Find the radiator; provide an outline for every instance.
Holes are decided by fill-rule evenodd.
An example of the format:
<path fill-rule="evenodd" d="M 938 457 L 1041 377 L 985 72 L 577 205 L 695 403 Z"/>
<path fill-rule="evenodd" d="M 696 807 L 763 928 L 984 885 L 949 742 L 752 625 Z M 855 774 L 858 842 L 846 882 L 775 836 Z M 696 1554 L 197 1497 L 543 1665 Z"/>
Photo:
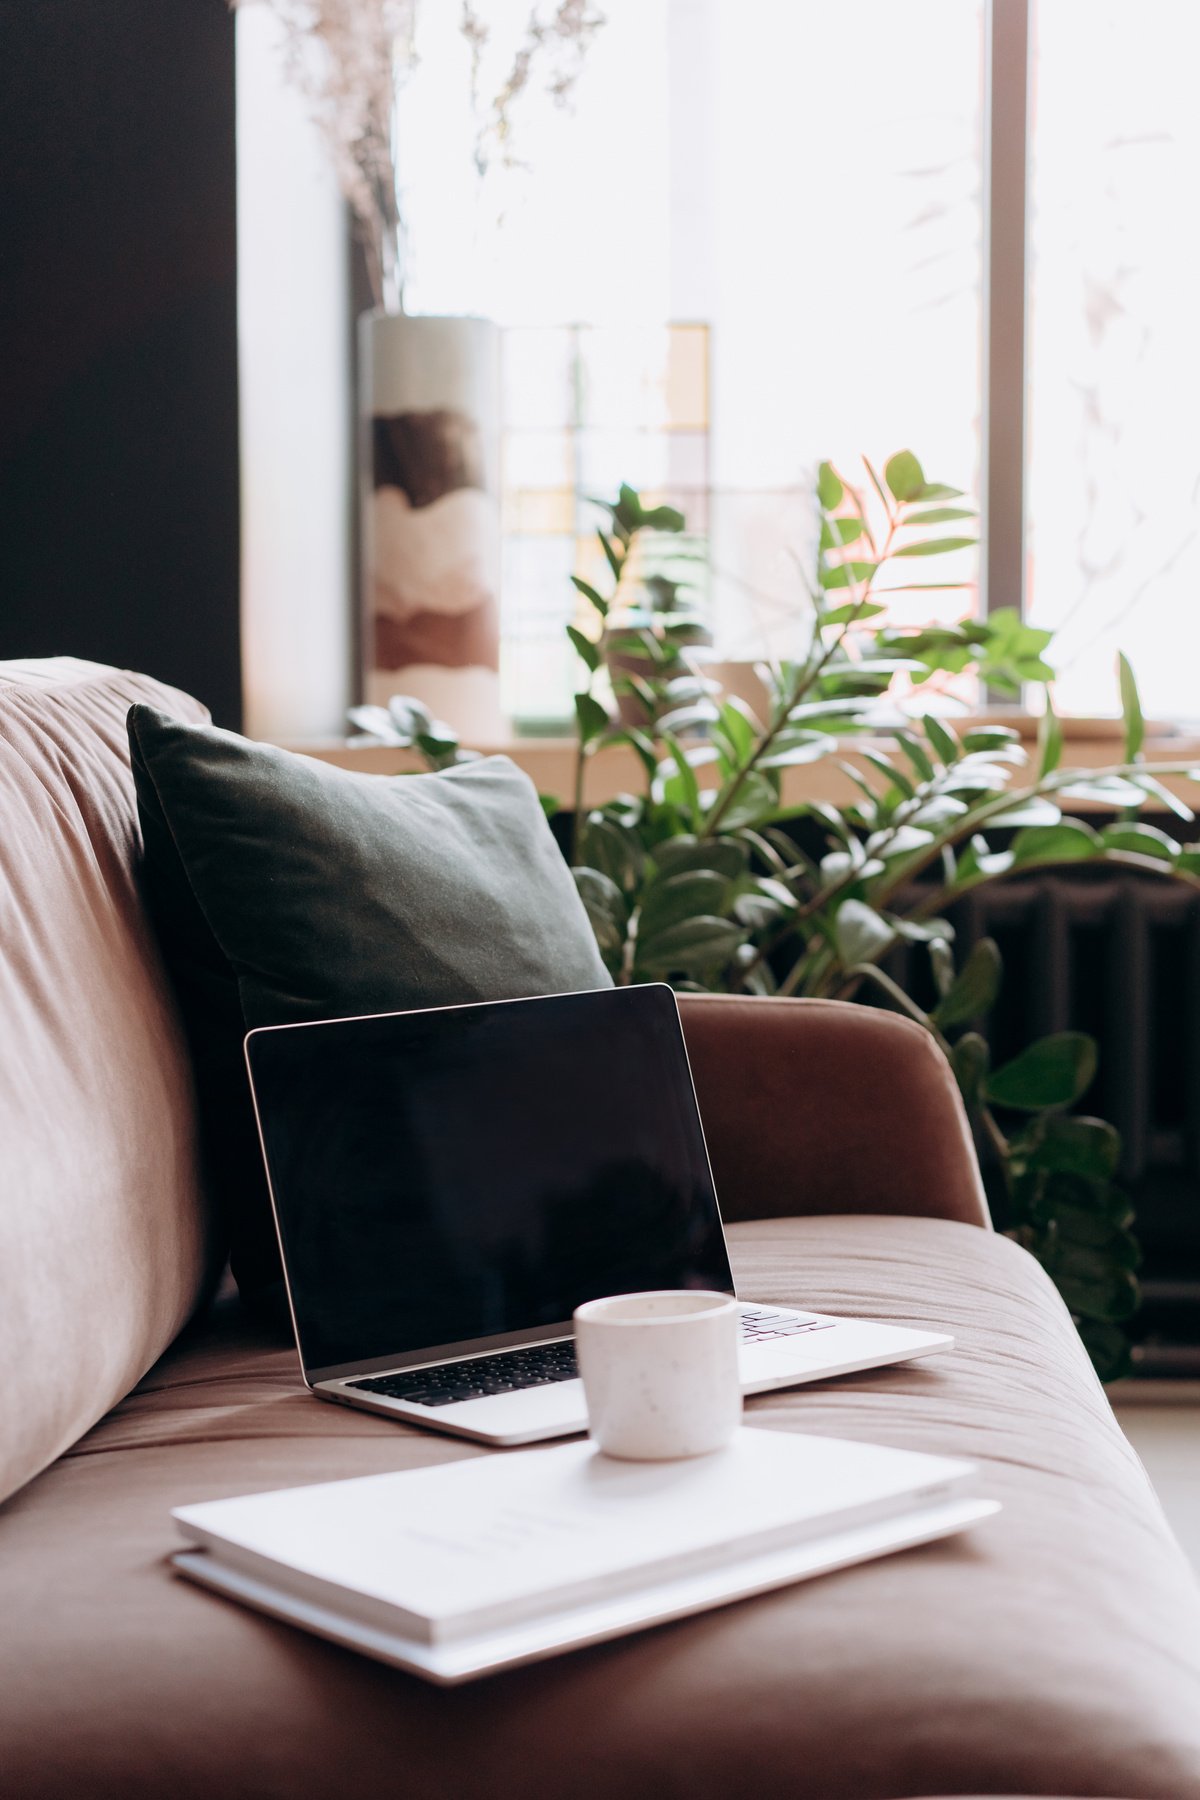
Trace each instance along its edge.
<path fill-rule="evenodd" d="M 1085 1030 L 1098 1040 L 1099 1075 L 1080 1108 L 1109 1120 L 1122 1134 L 1121 1180 L 1131 1193 L 1146 1259 L 1141 1274 L 1146 1300 L 1134 1333 L 1143 1340 L 1138 1364 L 1145 1373 L 1200 1374 L 1200 893 L 1164 878 L 1094 868 L 1038 873 L 992 884 L 960 902 L 952 913 L 960 958 L 982 935 L 995 938 L 1005 962 L 1002 994 L 987 1027 L 996 1064 L 1040 1036 L 1065 1029 Z M 923 1001 L 933 997 L 922 985 L 921 951 L 907 950 L 895 971 Z"/>

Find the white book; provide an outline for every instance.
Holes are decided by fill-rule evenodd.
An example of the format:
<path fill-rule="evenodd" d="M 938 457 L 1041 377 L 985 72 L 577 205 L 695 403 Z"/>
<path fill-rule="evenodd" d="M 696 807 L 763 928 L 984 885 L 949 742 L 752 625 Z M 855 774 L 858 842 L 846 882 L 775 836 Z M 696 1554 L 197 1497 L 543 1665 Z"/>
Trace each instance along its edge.
<path fill-rule="evenodd" d="M 183 1572 L 261 1608 L 440 1680 L 454 1680 L 714 1604 L 963 1527 L 997 1508 L 971 1495 L 976 1470 L 971 1463 L 835 1439 L 743 1428 L 726 1451 L 686 1461 L 634 1464 L 604 1457 L 587 1441 L 480 1456 L 443 1465 L 188 1506 L 173 1513 L 185 1538 L 200 1549 L 174 1559 Z"/>

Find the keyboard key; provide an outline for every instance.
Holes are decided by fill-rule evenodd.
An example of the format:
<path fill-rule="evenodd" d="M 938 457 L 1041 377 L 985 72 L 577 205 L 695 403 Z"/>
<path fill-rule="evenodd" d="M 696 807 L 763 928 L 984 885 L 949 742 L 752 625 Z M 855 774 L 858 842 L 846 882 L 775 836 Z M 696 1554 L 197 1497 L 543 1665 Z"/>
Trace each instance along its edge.
<path fill-rule="evenodd" d="M 560 1343 L 532 1346 L 482 1357 L 459 1360 L 434 1367 L 363 1379 L 349 1385 L 367 1392 L 426 1406 L 437 1406 L 574 1379 L 578 1375 L 573 1343 Z"/>

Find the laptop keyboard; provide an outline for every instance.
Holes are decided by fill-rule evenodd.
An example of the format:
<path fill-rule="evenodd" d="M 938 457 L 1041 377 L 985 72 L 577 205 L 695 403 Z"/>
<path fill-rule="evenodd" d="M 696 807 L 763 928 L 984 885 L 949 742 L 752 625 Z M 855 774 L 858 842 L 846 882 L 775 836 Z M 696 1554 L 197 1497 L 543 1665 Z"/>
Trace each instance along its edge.
<path fill-rule="evenodd" d="M 573 1341 L 563 1340 L 353 1381 L 345 1384 L 355 1389 L 432 1408 L 574 1379 L 578 1374 Z M 741 1317 L 741 1342 L 751 1344 L 831 1328 L 835 1321 L 773 1308 L 745 1307 Z"/>

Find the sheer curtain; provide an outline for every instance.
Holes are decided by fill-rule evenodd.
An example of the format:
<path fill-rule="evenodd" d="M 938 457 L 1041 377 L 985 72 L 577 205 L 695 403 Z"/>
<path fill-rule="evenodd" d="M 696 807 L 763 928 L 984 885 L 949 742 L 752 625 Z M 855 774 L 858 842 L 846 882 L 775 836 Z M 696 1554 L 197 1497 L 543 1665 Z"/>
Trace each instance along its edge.
<path fill-rule="evenodd" d="M 1041 0 L 1034 13 L 1030 219 L 1031 265 L 1028 512 L 1030 518 L 1028 604 L 1032 622 L 1058 631 L 1059 706 L 1080 714 L 1114 711 L 1114 653 L 1123 648 L 1135 665 L 1146 711 L 1159 718 L 1200 719 L 1200 445 L 1195 414 L 1200 385 L 1200 274 L 1194 231 L 1200 185 L 1200 115 L 1194 90 L 1200 59 L 1200 9 L 1170 0 L 1092 0 L 1084 16 L 1064 0 Z"/>

